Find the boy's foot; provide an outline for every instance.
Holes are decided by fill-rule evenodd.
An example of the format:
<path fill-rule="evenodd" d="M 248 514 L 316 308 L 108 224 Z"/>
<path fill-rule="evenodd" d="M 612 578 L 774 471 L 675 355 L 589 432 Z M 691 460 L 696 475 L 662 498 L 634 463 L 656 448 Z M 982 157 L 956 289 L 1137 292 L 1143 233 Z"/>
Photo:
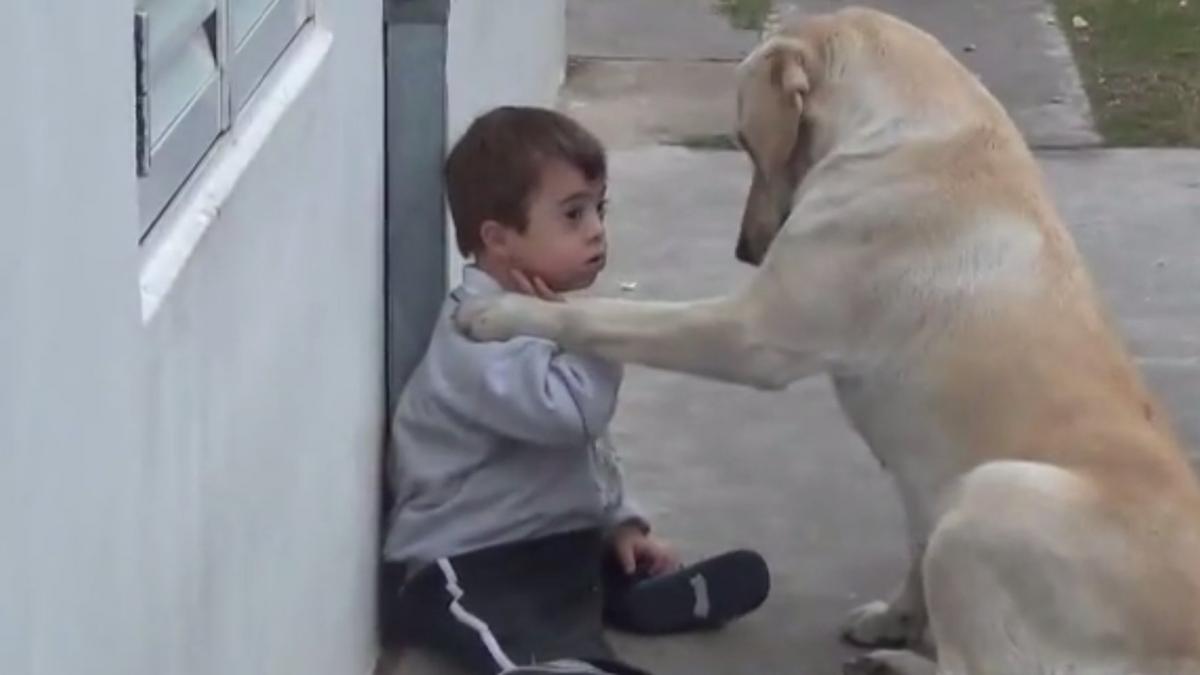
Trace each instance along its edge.
<path fill-rule="evenodd" d="M 735 550 L 660 576 L 646 578 L 632 584 L 619 601 L 606 608 L 606 618 L 614 627 L 643 634 L 659 634 L 718 627 L 754 610 L 764 602 L 769 592 L 770 578 L 766 563 L 759 554 L 746 550 Z"/>

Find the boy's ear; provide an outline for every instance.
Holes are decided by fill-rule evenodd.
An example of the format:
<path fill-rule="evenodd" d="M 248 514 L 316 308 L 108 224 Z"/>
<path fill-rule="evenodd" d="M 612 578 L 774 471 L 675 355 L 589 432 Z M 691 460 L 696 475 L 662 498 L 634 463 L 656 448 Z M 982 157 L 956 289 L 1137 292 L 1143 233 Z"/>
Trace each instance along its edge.
<path fill-rule="evenodd" d="M 495 220 L 485 220 L 480 227 L 480 239 L 484 251 L 494 253 L 507 253 L 509 230 Z"/>

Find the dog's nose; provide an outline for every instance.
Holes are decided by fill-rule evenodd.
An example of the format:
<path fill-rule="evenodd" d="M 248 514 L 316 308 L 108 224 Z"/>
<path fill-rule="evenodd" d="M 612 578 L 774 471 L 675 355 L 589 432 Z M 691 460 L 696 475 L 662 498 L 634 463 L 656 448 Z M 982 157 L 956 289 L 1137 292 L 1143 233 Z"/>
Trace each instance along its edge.
<path fill-rule="evenodd" d="M 738 261 L 749 264 L 754 264 L 754 260 L 752 258 L 747 240 L 745 236 L 741 236 L 738 240 L 735 251 L 735 257 Z"/>

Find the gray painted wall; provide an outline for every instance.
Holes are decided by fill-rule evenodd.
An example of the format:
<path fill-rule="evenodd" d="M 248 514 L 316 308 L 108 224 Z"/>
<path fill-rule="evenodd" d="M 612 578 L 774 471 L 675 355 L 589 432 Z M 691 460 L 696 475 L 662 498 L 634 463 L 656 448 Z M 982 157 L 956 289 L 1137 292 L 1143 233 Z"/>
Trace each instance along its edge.
<path fill-rule="evenodd" d="M 386 236 L 387 240 L 388 410 L 424 351 L 446 289 L 446 237 L 442 165 L 445 152 L 447 18 L 450 0 L 389 0 L 385 6 L 386 84 L 387 199 Z"/>

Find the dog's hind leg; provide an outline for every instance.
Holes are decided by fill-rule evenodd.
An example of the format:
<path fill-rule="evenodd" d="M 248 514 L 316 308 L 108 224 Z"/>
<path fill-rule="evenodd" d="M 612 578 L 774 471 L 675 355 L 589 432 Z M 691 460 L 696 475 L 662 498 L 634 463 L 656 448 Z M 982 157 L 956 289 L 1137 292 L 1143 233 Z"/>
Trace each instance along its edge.
<path fill-rule="evenodd" d="M 1034 462 L 994 461 L 975 468 L 962 478 L 958 493 L 931 533 L 924 561 L 924 580 L 931 628 L 936 643 L 939 666 L 945 673 L 979 675 L 1027 675 L 1031 673 L 1119 673 L 1154 672 L 1108 662 L 1134 650 L 1132 641 L 1121 645 L 1119 641 L 1137 633 L 1137 627 L 1123 623 L 1122 597 L 1134 597 L 1141 580 L 1122 572 L 1127 559 L 1106 555 L 1122 546 L 1120 538 L 1100 520 L 1089 518 L 1092 492 L 1087 481 L 1066 469 Z"/>
<path fill-rule="evenodd" d="M 972 518 L 951 513 L 937 529 L 931 539 L 924 565 L 931 627 L 937 648 L 938 660 L 943 673 L 958 675 L 1028 675 L 1032 673 L 1059 672 L 1044 668 L 1044 658 L 1039 640 L 1029 632 L 1019 603 L 1001 579 L 1002 573 L 988 556 L 996 554 L 979 544 L 990 535 Z"/>

